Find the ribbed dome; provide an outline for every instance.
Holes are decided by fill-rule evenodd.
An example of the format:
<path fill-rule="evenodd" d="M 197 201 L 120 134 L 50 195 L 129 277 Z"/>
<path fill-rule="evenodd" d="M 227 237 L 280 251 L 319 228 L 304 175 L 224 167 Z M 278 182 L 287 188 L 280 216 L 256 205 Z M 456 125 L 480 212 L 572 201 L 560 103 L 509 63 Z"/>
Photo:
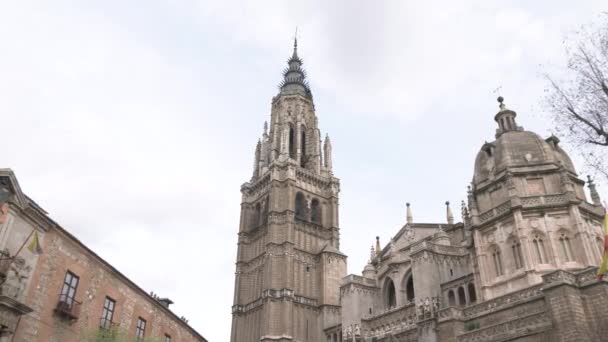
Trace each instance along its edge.
<path fill-rule="evenodd" d="M 496 174 L 504 170 L 509 167 L 533 165 L 552 163 L 559 165 L 561 163 L 567 170 L 576 174 L 576 171 L 569 156 L 558 146 L 559 140 L 553 136 L 545 140 L 533 132 L 512 130 L 500 134 L 496 141 L 484 144 L 476 157 L 473 181 L 476 185 L 488 178 L 492 173 Z"/>

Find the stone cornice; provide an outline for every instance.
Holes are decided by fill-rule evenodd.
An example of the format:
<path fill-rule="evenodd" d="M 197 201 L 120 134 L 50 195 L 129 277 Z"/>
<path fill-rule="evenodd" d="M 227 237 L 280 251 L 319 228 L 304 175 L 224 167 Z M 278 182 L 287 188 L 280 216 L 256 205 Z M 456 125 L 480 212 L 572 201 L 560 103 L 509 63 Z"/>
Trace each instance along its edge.
<path fill-rule="evenodd" d="M 286 288 L 281 289 L 267 289 L 263 290 L 261 295 L 257 299 L 245 304 L 236 304 L 232 306 L 232 314 L 243 314 L 253 310 L 261 306 L 270 301 L 289 301 L 301 305 L 313 307 L 316 309 L 320 308 L 316 299 L 294 294 L 294 290 Z"/>
<path fill-rule="evenodd" d="M 4 295 L 0 295 L 0 306 L 3 306 L 8 308 L 12 311 L 16 313 L 18 315 L 22 315 L 27 314 L 33 311 L 33 309 L 26 305 L 20 302 L 13 298 Z"/>

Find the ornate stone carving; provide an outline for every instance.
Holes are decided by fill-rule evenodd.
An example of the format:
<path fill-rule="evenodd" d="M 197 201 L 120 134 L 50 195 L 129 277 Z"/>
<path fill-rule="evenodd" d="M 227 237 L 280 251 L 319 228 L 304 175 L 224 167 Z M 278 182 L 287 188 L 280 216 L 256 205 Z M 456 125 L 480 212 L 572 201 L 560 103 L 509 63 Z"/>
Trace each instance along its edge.
<path fill-rule="evenodd" d="M 24 289 L 26 285 L 32 269 L 31 266 L 27 265 L 24 259 L 20 257 L 16 257 L 10 265 L 6 275 L 6 278 L 4 282 L 1 286 L 1 294 L 19 300 L 22 298 Z"/>
<path fill-rule="evenodd" d="M 542 297 L 542 284 L 518 291 L 474 305 L 467 307 L 464 311 L 464 316 L 469 319 L 486 313 L 495 311 L 503 307 L 526 301 L 529 301 L 533 299 Z"/>
<path fill-rule="evenodd" d="M 0 224 L 3 224 L 6 220 L 8 216 L 9 207 L 8 203 L 4 202 L 0 202 Z"/>
<path fill-rule="evenodd" d="M 544 330 L 551 326 L 551 320 L 545 311 L 530 314 L 523 316 L 519 316 L 512 320 L 468 332 L 466 332 L 458 337 L 458 342 L 487 341 L 502 341 L 514 339 L 514 337 L 532 335 Z"/>

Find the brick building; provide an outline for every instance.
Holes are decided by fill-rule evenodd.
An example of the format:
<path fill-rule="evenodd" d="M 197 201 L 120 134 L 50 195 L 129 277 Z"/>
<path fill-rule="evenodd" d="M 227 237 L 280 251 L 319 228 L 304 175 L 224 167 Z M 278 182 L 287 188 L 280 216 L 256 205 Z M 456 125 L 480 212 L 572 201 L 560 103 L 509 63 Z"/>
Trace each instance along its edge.
<path fill-rule="evenodd" d="M 99 334 L 140 337 L 144 340 L 168 342 L 201 342 L 207 340 L 169 309 L 171 300 L 147 293 L 50 218 L 44 210 L 22 192 L 13 171 L 0 168 L 0 249 L 3 255 L 0 261 L 0 342 L 67 342 L 94 341 Z M 39 242 L 40 250 L 32 243 L 36 238 Z"/>
<path fill-rule="evenodd" d="M 608 341 L 608 281 L 598 281 L 595 275 L 601 258 L 603 242 L 602 221 L 604 213 L 599 194 L 590 178 L 587 183 L 591 200 L 585 194 L 584 185 L 567 153 L 560 147 L 558 137 L 544 138 L 517 125 L 516 112 L 506 108 L 502 98 L 495 119 L 498 125 L 494 141 L 484 143 L 477 155 L 467 201 L 462 203 L 462 222 L 456 222 L 448 202 L 445 219 L 435 223 L 415 222 L 408 203 L 402 227 L 383 248 L 378 241 L 361 275 L 346 275 L 346 256 L 340 252 L 340 234 L 338 214 L 340 183 L 332 172 L 332 146 L 328 137 L 322 142 L 312 94 L 305 77 L 296 43 L 277 96 L 272 99 L 270 118 L 256 147 L 252 179 L 242 185 L 241 221 L 239 226 L 231 342 L 296 342 L 388 341 L 413 342 L 525 341 L 529 342 Z"/>

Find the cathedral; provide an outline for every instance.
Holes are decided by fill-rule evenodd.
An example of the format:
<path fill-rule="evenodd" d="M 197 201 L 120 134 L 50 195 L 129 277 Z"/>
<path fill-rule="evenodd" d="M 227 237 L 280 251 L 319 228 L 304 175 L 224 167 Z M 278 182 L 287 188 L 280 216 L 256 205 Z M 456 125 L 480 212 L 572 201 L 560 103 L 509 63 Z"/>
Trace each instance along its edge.
<path fill-rule="evenodd" d="M 586 182 L 580 179 L 572 162 L 555 135 L 544 139 L 518 125 L 516 112 L 507 108 L 502 97 L 498 98 L 499 108 L 494 118 L 498 126 L 494 142 L 485 142 L 478 151 L 466 202 L 461 203 L 461 221 L 456 223 L 450 204 L 446 201 L 446 217 L 440 223 L 415 222 L 412 207 L 407 203 L 405 222 L 385 246 L 377 239 L 361 275 L 346 274 L 346 256 L 340 251 L 339 204 L 340 181 L 332 172 L 332 145 L 328 135 L 322 140 L 312 95 L 295 42 L 293 53 L 284 72 L 279 93 L 272 99 L 270 120 L 256 146 L 252 178 L 241 186 L 242 200 L 236 266 L 231 342 L 275 342 L 410 341 L 440 342 L 497 341 L 608 341 L 608 283 L 597 279 L 596 275 L 604 245 L 602 225 L 604 213 L 600 197 L 591 178 L 587 182 L 591 201 L 587 200 L 584 188 Z"/>

